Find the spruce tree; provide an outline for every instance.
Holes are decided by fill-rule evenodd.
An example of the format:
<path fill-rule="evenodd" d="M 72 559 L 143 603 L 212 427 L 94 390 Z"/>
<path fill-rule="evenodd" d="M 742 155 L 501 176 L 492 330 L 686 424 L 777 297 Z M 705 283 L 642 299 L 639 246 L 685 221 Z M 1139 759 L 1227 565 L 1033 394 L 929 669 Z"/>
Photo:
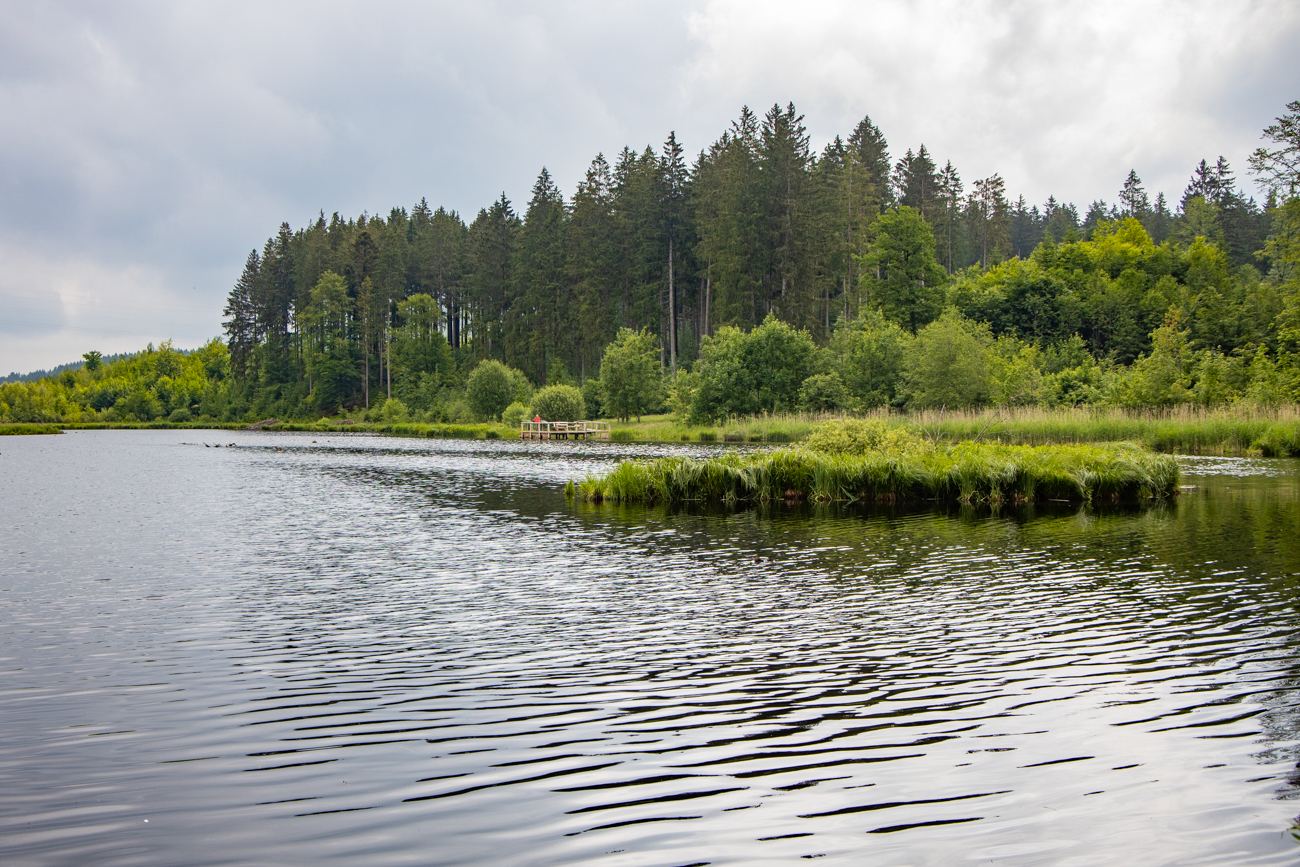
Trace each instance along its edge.
<path fill-rule="evenodd" d="M 515 277 L 516 285 L 506 337 L 505 356 L 507 363 L 523 371 L 535 382 L 545 382 L 547 367 L 553 359 L 559 359 L 567 368 L 575 362 L 576 348 L 575 336 L 566 326 L 571 314 L 569 286 L 564 273 L 564 235 L 567 219 L 564 200 L 545 166 L 537 178 L 519 236 Z"/>
<path fill-rule="evenodd" d="M 1148 196 L 1135 170 L 1131 169 L 1119 194 L 1120 211 L 1121 217 L 1132 217 L 1144 222 L 1148 218 L 1151 208 Z"/>
<path fill-rule="evenodd" d="M 678 311 L 679 307 L 678 280 L 684 272 L 679 266 L 690 249 L 690 229 L 687 210 L 687 190 L 689 175 L 683 156 L 683 149 L 676 139 L 675 131 L 671 131 L 663 146 L 660 167 L 661 186 L 663 194 L 662 208 L 665 236 L 667 240 L 667 330 L 670 364 L 670 369 L 675 372 L 677 368 L 678 344 Z"/>
<path fill-rule="evenodd" d="M 255 350 L 261 338 L 256 307 L 260 269 L 260 257 L 255 249 L 248 254 L 243 271 L 229 295 L 223 314 L 226 318 L 224 325 L 231 358 L 232 373 L 242 383 L 247 380 Z"/>

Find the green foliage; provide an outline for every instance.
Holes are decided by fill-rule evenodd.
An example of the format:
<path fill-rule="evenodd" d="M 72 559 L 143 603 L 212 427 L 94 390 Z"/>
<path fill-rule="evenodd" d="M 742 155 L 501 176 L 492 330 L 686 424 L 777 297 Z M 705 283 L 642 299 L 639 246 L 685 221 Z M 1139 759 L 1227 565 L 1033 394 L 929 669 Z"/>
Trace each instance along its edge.
<path fill-rule="evenodd" d="M 523 403 L 516 401 L 510 404 L 502 413 L 502 424 L 507 427 L 516 430 L 520 429 L 521 423 L 527 414 L 528 408 Z"/>
<path fill-rule="evenodd" d="M 418 408 L 427 409 L 436 402 L 440 389 L 453 385 L 457 377 L 456 362 L 451 348 L 441 330 L 442 316 L 438 303 L 429 294 L 417 293 L 396 304 L 397 314 L 401 324 L 393 332 L 392 353 L 397 373 L 394 378 L 396 394 Z"/>
<path fill-rule="evenodd" d="M 843 320 L 832 336 L 830 346 L 836 367 L 857 408 L 866 409 L 893 404 L 898 400 L 898 389 L 902 373 L 902 359 L 911 336 L 897 324 L 886 319 L 878 309 L 874 309 L 850 323 Z"/>
<path fill-rule="evenodd" d="M 207 412 L 204 408 L 220 407 L 229 397 L 229 381 L 219 378 L 228 367 L 228 352 L 220 341 L 212 341 L 193 353 L 178 352 L 169 340 L 155 348 L 106 363 L 102 361 L 94 371 L 83 369 L 35 381 L 0 384 L 0 423 L 9 422 L 145 422 L 168 418 L 176 410 L 185 410 L 193 417 Z"/>
<path fill-rule="evenodd" d="M 1174 309 L 1164 324 L 1153 333 L 1153 353 L 1137 360 L 1115 383 L 1111 399 L 1118 405 L 1127 407 L 1164 406 L 1187 402 L 1191 393 L 1188 387 L 1188 372 L 1187 331 L 1181 328 L 1181 315 Z"/>
<path fill-rule="evenodd" d="M 799 392 L 799 408 L 804 411 L 817 412 L 845 409 L 851 405 L 851 397 L 839 374 L 834 372 L 827 374 L 815 374 L 804 380 Z"/>
<path fill-rule="evenodd" d="M 960 408 L 980 405 L 989 401 L 993 390 L 992 369 L 992 337 L 987 326 L 969 321 L 954 309 L 948 309 L 941 317 L 922 329 L 908 345 L 903 357 L 903 377 L 909 405 L 921 408 L 934 407 Z"/>
<path fill-rule="evenodd" d="M 593 378 L 584 381 L 581 386 L 581 391 L 583 399 L 589 418 L 600 418 L 605 416 L 601 385 L 600 380 Z"/>
<path fill-rule="evenodd" d="M 58 427 L 53 425 L 39 424 L 0 424 L 0 436 L 21 435 L 32 435 L 61 434 L 64 432 Z"/>
<path fill-rule="evenodd" d="M 84 368 L 88 373 L 93 373 L 102 367 L 102 353 L 92 350 L 83 354 L 84 364 Z"/>
<path fill-rule="evenodd" d="M 770 314 L 760 326 L 748 333 L 732 328 L 721 328 L 713 337 L 704 339 L 695 371 L 694 390 L 691 400 L 689 418 L 695 424 L 732 416 L 792 410 L 798 406 L 800 388 L 811 372 L 815 348 L 808 331 L 796 330 Z"/>
<path fill-rule="evenodd" d="M 805 442 L 806 447 L 814 452 L 859 455 L 882 451 L 900 454 L 909 454 L 925 450 L 927 444 L 911 432 L 895 427 L 891 428 L 878 419 L 851 419 L 827 422 L 818 426 Z"/>
<path fill-rule="evenodd" d="M 581 390 L 571 385 L 549 385 L 536 392 L 532 399 L 531 411 L 546 421 L 576 421 L 584 418 L 586 410 Z"/>
<path fill-rule="evenodd" d="M 509 404 L 517 399 L 518 381 L 509 368 L 500 362 L 493 360 L 482 361 L 470 374 L 466 386 L 466 402 L 471 410 L 479 419 L 498 420 Z"/>
<path fill-rule="evenodd" d="M 625 328 L 620 330 L 616 339 L 606 348 L 600 369 L 600 384 L 603 410 L 608 414 L 625 421 L 633 415 L 639 417 L 659 403 L 662 383 L 658 357 L 658 341 L 644 329 L 638 332 Z"/>
<path fill-rule="evenodd" d="M 395 397 L 385 401 L 380 411 L 380 420 L 386 423 L 403 423 L 409 421 L 411 416 L 410 411 L 400 399 Z"/>
<path fill-rule="evenodd" d="M 1262 137 L 1279 146 L 1275 149 L 1259 148 L 1251 155 L 1249 163 L 1252 170 L 1268 187 L 1275 194 L 1284 194 L 1294 198 L 1300 191 L 1300 99 L 1287 103 L 1287 113 L 1279 117 L 1277 121 L 1264 129 Z"/>
<path fill-rule="evenodd" d="M 944 297 L 942 287 L 946 274 L 935 258 L 935 241 L 932 231 L 915 208 L 905 206 L 884 214 L 871 226 L 871 244 L 866 255 L 858 259 L 863 273 L 859 285 L 864 307 L 880 307 L 891 320 L 906 326 L 913 333 L 940 314 Z"/>
<path fill-rule="evenodd" d="M 354 326 L 352 300 L 349 296 L 346 281 L 336 273 L 326 271 L 311 290 L 309 303 L 299 316 L 299 329 L 303 336 L 303 353 L 313 406 L 328 412 L 336 409 L 351 392 L 357 379 L 355 346 L 351 333 Z"/>
<path fill-rule="evenodd" d="M 568 367 L 560 357 L 556 356 L 551 361 L 546 370 L 545 381 L 548 386 L 553 385 L 575 385 L 575 382 L 570 372 Z"/>

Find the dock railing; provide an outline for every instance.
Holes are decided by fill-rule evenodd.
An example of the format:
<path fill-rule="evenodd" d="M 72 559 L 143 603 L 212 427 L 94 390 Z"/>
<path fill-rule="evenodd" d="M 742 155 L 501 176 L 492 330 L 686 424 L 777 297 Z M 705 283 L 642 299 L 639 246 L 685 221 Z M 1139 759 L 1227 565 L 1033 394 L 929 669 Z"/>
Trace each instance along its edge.
<path fill-rule="evenodd" d="M 610 424 L 606 422 L 599 422 L 582 420 L 578 421 L 536 421 L 526 420 L 521 422 L 520 439 L 587 439 L 610 440 Z"/>

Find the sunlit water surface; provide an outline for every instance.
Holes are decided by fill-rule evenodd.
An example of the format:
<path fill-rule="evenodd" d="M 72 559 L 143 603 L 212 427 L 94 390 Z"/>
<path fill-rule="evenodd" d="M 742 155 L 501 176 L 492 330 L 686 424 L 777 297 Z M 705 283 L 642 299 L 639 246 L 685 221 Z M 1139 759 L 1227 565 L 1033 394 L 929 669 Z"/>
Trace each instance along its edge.
<path fill-rule="evenodd" d="M 1289 829 L 1300 806 L 1300 641 L 1300 475 L 1295 461 L 1187 460 L 1184 496 L 1148 510 L 870 511 L 802 507 L 713 512 L 602 508 L 565 502 L 562 483 L 658 448 L 190 431 L 80 432 L 0 440 L 0 864 L 418 864 L 639 865 L 833 863 L 868 864 L 1292 864 L 1300 851 Z"/>

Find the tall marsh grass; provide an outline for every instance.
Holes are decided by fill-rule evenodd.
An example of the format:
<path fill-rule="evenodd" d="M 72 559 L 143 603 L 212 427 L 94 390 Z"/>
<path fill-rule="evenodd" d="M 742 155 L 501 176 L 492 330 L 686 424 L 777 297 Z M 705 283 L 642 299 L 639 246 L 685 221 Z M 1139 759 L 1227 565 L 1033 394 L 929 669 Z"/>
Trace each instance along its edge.
<path fill-rule="evenodd" d="M 1024 408 L 970 411 L 925 411 L 895 418 L 931 439 L 952 442 L 975 439 L 1012 444 L 1033 445 L 1071 443 L 1136 442 L 1156 451 L 1189 454 L 1287 456 L 1300 456 L 1300 406 L 1288 405 L 1271 409 L 1237 406 L 1209 409 L 1187 406 L 1142 410 L 1126 410 L 1115 408 Z"/>
<path fill-rule="evenodd" d="M 1300 456 L 1300 405 L 1267 408 L 1236 405 L 1209 409 L 1187 406 L 1143 410 L 1091 407 L 1049 409 L 1033 407 L 972 410 L 931 410 L 906 413 L 881 409 L 857 417 L 878 420 L 893 428 L 903 429 L 936 442 L 972 441 L 1025 445 L 1135 442 L 1160 452 L 1212 455 Z M 644 422 L 626 426 L 636 440 L 670 441 L 794 443 L 804 441 L 823 424 L 850 417 L 839 413 L 800 413 L 734 419 L 707 426 L 689 426 L 664 417 L 647 417 Z"/>
<path fill-rule="evenodd" d="M 25 435 L 58 434 L 62 433 L 60 426 L 52 424 L 30 423 L 16 423 L 12 424 L 0 424 L 0 436 L 9 435 Z"/>
<path fill-rule="evenodd" d="M 933 500 L 967 503 L 1026 503 L 1044 500 L 1137 502 L 1178 493 L 1179 472 L 1176 460 L 1129 444 L 1030 446 L 967 443 L 869 451 L 865 453 L 821 452 L 799 447 L 756 453 L 732 453 L 705 460 L 677 457 L 623 462 L 603 477 L 589 477 L 578 486 L 583 498 L 595 502 L 681 503 L 686 502 L 722 503 L 812 500 L 816 502 L 898 502 Z"/>

